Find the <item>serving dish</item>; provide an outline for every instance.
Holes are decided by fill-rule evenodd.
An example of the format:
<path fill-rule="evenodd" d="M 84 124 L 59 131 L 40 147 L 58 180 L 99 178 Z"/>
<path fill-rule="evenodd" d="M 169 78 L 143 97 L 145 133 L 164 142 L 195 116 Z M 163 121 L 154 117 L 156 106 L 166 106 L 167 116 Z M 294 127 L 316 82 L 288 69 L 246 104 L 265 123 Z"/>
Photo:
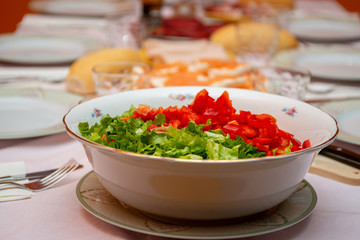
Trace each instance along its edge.
<path fill-rule="evenodd" d="M 268 209 L 277 205 L 289 197 L 303 180 L 314 158 L 320 150 L 330 144 L 335 138 L 338 132 L 337 122 L 326 113 L 313 106 L 297 100 L 266 93 L 241 89 L 206 87 L 209 95 L 216 99 L 226 90 L 229 94 L 235 109 L 250 111 L 255 114 L 266 113 L 270 114 L 277 119 L 278 126 L 285 131 L 291 132 L 301 142 L 310 139 L 312 147 L 287 154 L 262 158 L 257 158 L 233 160 L 195 160 L 160 157 L 131 153 L 103 146 L 90 141 L 81 136 L 78 129 L 79 122 L 87 122 L 91 125 L 100 120 L 102 115 L 107 114 L 114 116 L 121 114 L 133 105 L 145 104 L 155 107 L 180 106 L 190 104 L 197 93 L 205 87 L 194 87 L 176 87 L 136 90 L 97 98 L 81 103 L 73 108 L 65 115 L 63 120 L 69 135 L 83 144 L 89 160 L 99 180 L 107 191 L 116 198 L 128 205 L 148 214 L 169 218 L 199 220 L 230 219 L 251 215 Z"/>
<path fill-rule="evenodd" d="M 220 221 L 211 222 L 207 225 L 202 222 L 190 222 L 186 221 L 179 223 L 169 223 L 155 219 L 117 200 L 107 192 L 99 181 L 95 173 L 91 171 L 82 178 L 77 185 L 76 194 L 79 202 L 84 209 L 97 218 L 110 224 L 129 230 L 154 236 L 158 236 L 185 239 L 224 239 L 241 238 L 261 235 L 285 229 L 298 223 L 305 219 L 311 214 L 317 203 L 317 196 L 314 188 L 304 179 L 292 195 L 283 202 L 275 207 L 259 214 L 251 217 L 230 222 Z"/>

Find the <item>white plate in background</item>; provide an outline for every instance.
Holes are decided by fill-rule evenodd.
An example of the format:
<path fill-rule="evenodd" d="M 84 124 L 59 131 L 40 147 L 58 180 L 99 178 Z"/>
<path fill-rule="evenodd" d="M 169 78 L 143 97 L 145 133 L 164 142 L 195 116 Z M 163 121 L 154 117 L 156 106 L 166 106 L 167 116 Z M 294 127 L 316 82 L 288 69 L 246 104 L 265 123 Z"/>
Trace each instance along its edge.
<path fill-rule="evenodd" d="M 318 18 L 315 17 L 311 18 L 307 18 L 295 19 L 291 21 L 287 29 L 298 38 L 302 40 L 324 42 L 336 42 L 351 41 L 355 40 L 360 39 L 360 22 L 352 20 L 333 19 L 327 18 Z"/>
<path fill-rule="evenodd" d="M 48 90 L 37 88 L 1 88 L 0 93 L 0 139 L 12 139 L 34 137 L 48 135 L 65 131 L 65 128 L 62 119 L 69 109 L 80 101 L 83 97 L 62 91 Z"/>
<path fill-rule="evenodd" d="M 3 35 L 0 35 L 0 61 L 12 63 L 25 64 L 52 64 L 69 63 L 74 61 L 78 58 L 89 52 L 104 48 L 103 44 L 95 40 L 86 38 L 74 37 L 41 36 L 25 35 L 18 35 L 7 34 Z"/>
<path fill-rule="evenodd" d="M 347 142 L 355 144 L 360 145 L 360 99 L 352 99 L 354 100 L 335 101 L 323 104 L 319 106 L 322 109 L 334 117 L 337 121 L 339 125 L 340 130 L 337 139 Z"/>
<path fill-rule="evenodd" d="M 313 77 L 330 80 L 360 81 L 360 51 L 354 48 L 346 46 L 331 45 L 322 47 L 318 46 L 306 47 L 281 52 L 275 56 L 275 60 L 278 65 L 290 67 L 293 66 L 309 69 Z"/>
<path fill-rule="evenodd" d="M 103 0 L 84 0 L 80 1 L 60 0 L 37 0 L 30 2 L 29 7 L 31 10 L 42 13 L 64 15 L 82 16 L 93 17 L 99 17 L 104 16 L 108 13 L 115 12 L 123 12 L 128 10 L 132 5 L 131 1 Z"/>

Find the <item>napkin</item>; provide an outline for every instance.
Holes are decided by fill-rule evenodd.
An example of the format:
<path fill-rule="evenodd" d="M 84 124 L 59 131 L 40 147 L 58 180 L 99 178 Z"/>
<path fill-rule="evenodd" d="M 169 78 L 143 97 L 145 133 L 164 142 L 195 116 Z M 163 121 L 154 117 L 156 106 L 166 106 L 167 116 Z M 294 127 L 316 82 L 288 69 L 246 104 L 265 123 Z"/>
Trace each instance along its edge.
<path fill-rule="evenodd" d="M 29 198 L 34 194 L 30 191 L 23 189 L 14 188 L 12 189 L 4 189 L 12 185 L 6 184 L 2 184 L 0 181 L 0 202 L 16 200 L 22 199 Z M 26 171 L 25 164 L 23 161 L 13 161 L 15 162 L 10 162 L 0 163 L 0 177 L 4 176 L 15 175 L 25 176 Z M 20 181 L 22 182 L 17 182 L 20 183 L 25 183 L 28 181 Z"/>

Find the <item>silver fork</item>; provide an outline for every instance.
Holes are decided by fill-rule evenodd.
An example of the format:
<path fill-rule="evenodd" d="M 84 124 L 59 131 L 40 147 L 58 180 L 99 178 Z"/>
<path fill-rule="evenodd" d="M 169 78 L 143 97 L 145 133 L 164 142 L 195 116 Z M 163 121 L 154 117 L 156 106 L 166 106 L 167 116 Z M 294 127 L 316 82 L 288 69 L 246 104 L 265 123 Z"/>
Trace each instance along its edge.
<path fill-rule="evenodd" d="M 41 191 L 49 188 L 64 178 L 70 173 L 74 170 L 80 165 L 76 160 L 72 159 L 66 163 L 57 169 L 57 170 L 45 177 L 36 181 L 30 183 L 22 184 L 17 183 L 13 182 L 1 182 L 0 184 L 7 184 L 8 186 L 1 188 L 0 189 L 1 190 L 9 189 L 18 188 L 29 190 L 33 192 Z"/>

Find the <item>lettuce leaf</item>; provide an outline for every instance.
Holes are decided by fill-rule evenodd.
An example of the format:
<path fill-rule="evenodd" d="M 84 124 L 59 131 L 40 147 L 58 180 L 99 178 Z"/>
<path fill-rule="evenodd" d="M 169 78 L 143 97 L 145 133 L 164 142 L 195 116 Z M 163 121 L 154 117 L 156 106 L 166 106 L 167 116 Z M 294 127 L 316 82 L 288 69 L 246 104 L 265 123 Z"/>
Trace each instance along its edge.
<path fill-rule="evenodd" d="M 194 121 L 189 122 L 188 126 L 182 129 L 178 129 L 170 125 L 166 126 L 162 125 L 166 122 L 164 114 L 158 114 L 153 121 L 148 121 L 144 122 L 141 118 L 129 118 L 125 121 L 121 117 L 117 116 L 112 118 L 108 115 L 104 115 L 99 122 L 90 127 L 87 122 L 79 123 L 78 127 L 82 136 L 90 140 L 103 145 L 127 151 L 144 154 L 158 156 L 188 159 L 197 159 L 220 160 L 225 159 L 229 160 L 234 159 L 240 159 L 260 157 L 265 156 L 265 153 L 257 150 L 252 144 L 248 144 L 241 138 L 231 139 L 229 135 L 225 135 L 221 130 L 217 130 L 203 131 L 203 127 L 210 123 L 197 125 Z M 161 127 L 161 131 L 147 130 L 152 123 Z M 128 117 L 132 115 L 134 108 L 132 108 L 121 116 Z"/>

